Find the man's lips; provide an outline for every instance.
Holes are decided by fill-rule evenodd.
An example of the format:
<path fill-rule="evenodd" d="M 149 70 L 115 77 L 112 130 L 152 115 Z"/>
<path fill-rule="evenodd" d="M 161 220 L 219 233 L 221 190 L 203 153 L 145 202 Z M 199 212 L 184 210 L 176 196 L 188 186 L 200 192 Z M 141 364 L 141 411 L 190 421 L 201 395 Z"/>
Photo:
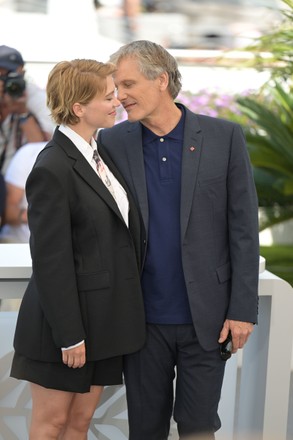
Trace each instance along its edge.
<path fill-rule="evenodd" d="M 135 104 L 136 103 L 130 103 L 128 104 L 123 104 L 123 106 L 126 111 L 132 108 Z"/>

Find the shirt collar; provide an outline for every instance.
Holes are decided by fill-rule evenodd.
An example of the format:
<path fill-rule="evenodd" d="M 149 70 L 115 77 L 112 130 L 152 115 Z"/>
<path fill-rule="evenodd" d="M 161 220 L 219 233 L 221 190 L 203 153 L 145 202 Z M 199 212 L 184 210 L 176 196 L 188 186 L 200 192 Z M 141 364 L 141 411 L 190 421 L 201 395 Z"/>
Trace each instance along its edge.
<path fill-rule="evenodd" d="M 178 141 L 182 141 L 184 132 L 185 115 L 185 111 L 184 107 L 179 104 L 176 103 L 177 107 L 180 108 L 181 112 L 181 117 L 178 123 L 171 132 L 163 136 L 159 136 L 154 133 L 146 127 L 141 124 L 142 125 L 142 129 L 143 143 L 146 144 L 150 143 L 157 140 L 161 138 L 173 140 Z"/>
<path fill-rule="evenodd" d="M 63 133 L 65 135 L 73 142 L 76 147 L 86 159 L 90 161 L 92 159 L 93 155 L 93 150 L 98 147 L 97 146 L 97 145 L 93 137 L 92 136 L 91 143 L 92 144 L 90 144 L 84 140 L 81 136 L 69 127 L 69 126 L 61 124 L 59 127 L 59 131 Z"/>

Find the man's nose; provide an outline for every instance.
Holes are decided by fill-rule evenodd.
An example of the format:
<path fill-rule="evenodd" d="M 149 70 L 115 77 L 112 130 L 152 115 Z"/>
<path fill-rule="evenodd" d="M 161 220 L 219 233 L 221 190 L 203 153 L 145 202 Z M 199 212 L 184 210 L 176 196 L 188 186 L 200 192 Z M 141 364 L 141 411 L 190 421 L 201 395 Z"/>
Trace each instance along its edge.
<path fill-rule="evenodd" d="M 122 101 L 126 99 L 126 95 L 125 91 L 121 88 L 117 88 L 117 92 L 116 96 L 119 101 Z"/>

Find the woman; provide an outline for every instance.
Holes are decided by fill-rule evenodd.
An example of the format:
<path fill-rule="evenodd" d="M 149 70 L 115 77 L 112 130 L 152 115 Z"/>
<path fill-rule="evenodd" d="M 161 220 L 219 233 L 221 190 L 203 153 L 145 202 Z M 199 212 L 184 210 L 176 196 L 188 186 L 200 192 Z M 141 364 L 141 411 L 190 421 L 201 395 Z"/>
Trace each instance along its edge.
<path fill-rule="evenodd" d="M 31 235 L 30 241 L 33 273 L 21 305 L 14 340 L 15 353 L 10 376 L 30 382 L 33 402 L 30 440 L 63 439 L 69 440 L 86 439 L 90 421 L 98 403 L 104 386 L 122 383 L 122 355 L 136 351 L 143 345 L 145 335 L 144 318 L 139 276 L 140 256 L 139 239 L 141 235 L 139 218 L 131 197 L 125 190 L 125 183 L 117 170 L 100 147 L 97 152 L 94 137 L 98 128 L 112 126 L 115 120 L 116 108 L 120 103 L 115 96 L 115 89 L 112 77 L 115 66 L 91 60 L 75 60 L 57 63 L 49 75 L 47 89 L 47 102 L 57 126 L 53 138 L 39 155 L 27 181 L 28 219 Z M 103 170 L 99 175 L 98 164 Z"/>

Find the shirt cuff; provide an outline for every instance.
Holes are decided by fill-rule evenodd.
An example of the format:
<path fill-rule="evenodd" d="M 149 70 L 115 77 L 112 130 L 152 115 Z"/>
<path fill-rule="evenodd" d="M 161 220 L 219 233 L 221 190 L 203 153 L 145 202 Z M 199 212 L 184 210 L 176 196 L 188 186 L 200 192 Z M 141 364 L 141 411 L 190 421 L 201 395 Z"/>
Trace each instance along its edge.
<path fill-rule="evenodd" d="M 84 340 L 83 340 L 78 343 L 68 347 L 62 347 L 61 350 L 64 351 L 77 347 L 83 344 L 84 342 Z"/>

